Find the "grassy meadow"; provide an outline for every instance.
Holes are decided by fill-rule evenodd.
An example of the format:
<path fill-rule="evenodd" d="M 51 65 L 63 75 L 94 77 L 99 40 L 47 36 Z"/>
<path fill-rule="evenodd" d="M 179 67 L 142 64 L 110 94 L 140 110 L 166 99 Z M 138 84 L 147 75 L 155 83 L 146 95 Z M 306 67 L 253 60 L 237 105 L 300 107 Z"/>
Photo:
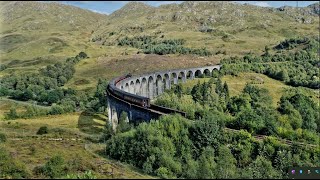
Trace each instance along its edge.
<path fill-rule="evenodd" d="M 129 165 L 117 162 L 107 158 L 103 155 L 105 144 L 96 142 L 96 140 L 101 134 L 106 122 L 106 117 L 102 115 L 85 115 L 85 113 L 70 113 L 72 114 L 57 115 L 27 119 L 7 120 L 0 120 L 0 132 L 5 133 L 7 137 L 7 142 L 0 144 L 7 149 L 15 160 L 25 165 L 28 171 L 32 172 L 35 167 L 43 164 L 55 155 L 61 155 L 65 161 L 78 167 L 79 172 L 86 170 L 92 170 L 94 175 L 98 178 L 132 178 L 137 179 L 154 178 L 143 174 Z M 49 130 L 49 134 L 39 135 L 35 134 L 41 126 L 47 126 Z M 39 178 L 39 176 L 33 176 L 30 178 Z M 0 106 L 4 107 L 3 102 Z"/>
<path fill-rule="evenodd" d="M 257 78 L 262 79 L 261 83 L 257 83 L 253 84 L 261 88 L 266 88 L 269 92 L 272 98 L 273 106 L 275 107 L 279 106 L 277 104 L 280 100 L 281 97 L 286 90 L 293 88 L 297 88 L 309 95 L 313 98 L 315 102 L 319 102 L 320 97 L 319 94 L 319 90 L 314 90 L 309 88 L 301 87 L 292 87 L 287 85 L 280 81 L 272 79 L 265 75 L 256 73 L 239 73 L 239 75 L 238 76 L 234 76 L 228 75 L 222 77 L 222 83 L 227 82 L 229 88 L 230 96 L 235 96 L 241 94 L 246 84 L 255 82 Z"/>

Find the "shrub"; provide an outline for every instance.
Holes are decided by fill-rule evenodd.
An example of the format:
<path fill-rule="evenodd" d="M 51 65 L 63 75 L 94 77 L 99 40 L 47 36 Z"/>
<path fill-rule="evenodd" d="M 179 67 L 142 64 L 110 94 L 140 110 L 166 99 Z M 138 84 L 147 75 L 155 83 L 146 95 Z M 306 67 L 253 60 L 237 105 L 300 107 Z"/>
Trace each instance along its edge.
<path fill-rule="evenodd" d="M 92 173 L 93 172 L 89 170 L 82 174 L 69 174 L 64 178 L 69 179 L 97 179 L 97 177 Z"/>
<path fill-rule="evenodd" d="M 57 155 L 53 157 L 43 166 L 37 167 L 35 167 L 34 172 L 36 174 L 42 174 L 48 177 L 53 178 L 58 178 L 64 176 L 66 173 L 65 168 L 66 170 L 64 160 L 61 156 Z"/>
<path fill-rule="evenodd" d="M 23 178 L 27 178 L 29 177 L 29 173 L 28 172 L 23 164 L 19 163 L 12 159 L 12 158 L 9 154 L 6 149 L 0 147 L 0 179 L 4 178 L 7 179 L 14 179 Z"/>
<path fill-rule="evenodd" d="M 17 115 L 16 108 L 15 107 L 11 107 L 9 112 L 6 114 L 5 115 L 5 119 L 9 119 L 7 120 L 11 119 L 15 119 L 19 118 L 18 113 Z"/>
<path fill-rule="evenodd" d="M 7 141 L 6 135 L 4 133 L 0 133 L 0 143 L 3 143 Z"/>
<path fill-rule="evenodd" d="M 41 126 L 37 132 L 38 136 L 39 135 L 47 134 L 48 133 L 48 129 L 47 126 L 42 126 L 42 128 Z"/>
<path fill-rule="evenodd" d="M 59 105 L 53 105 L 51 108 L 50 112 L 48 113 L 52 115 L 58 114 L 60 114 L 64 113 L 64 111 L 63 107 L 62 107 Z"/>

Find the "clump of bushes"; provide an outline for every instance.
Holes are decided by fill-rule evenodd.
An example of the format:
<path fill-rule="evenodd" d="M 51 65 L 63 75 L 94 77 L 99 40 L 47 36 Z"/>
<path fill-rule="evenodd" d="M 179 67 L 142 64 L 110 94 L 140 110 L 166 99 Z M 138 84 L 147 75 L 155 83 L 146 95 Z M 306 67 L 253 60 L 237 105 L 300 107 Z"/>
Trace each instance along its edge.
<path fill-rule="evenodd" d="M 7 150 L 1 147 L 0 148 L 0 179 L 15 179 L 28 178 L 30 175 L 25 166 L 12 158 Z"/>
<path fill-rule="evenodd" d="M 53 157 L 43 166 L 39 166 L 34 169 L 34 173 L 38 175 L 44 175 L 51 178 L 58 178 L 66 175 L 66 169 L 64 161 L 64 159 L 60 156 L 57 155 Z"/>
<path fill-rule="evenodd" d="M 175 39 L 157 40 L 152 36 L 137 36 L 132 38 L 126 37 L 122 39 L 118 40 L 118 45 L 121 46 L 130 46 L 135 48 L 142 49 L 145 54 L 156 54 L 160 55 L 171 54 L 193 54 L 203 56 L 209 56 L 214 54 L 205 48 L 199 49 L 194 49 L 182 46 L 185 42 L 185 40 L 183 39 Z"/>
<path fill-rule="evenodd" d="M 46 126 L 42 126 L 42 128 L 41 126 L 37 132 L 38 135 L 48 134 L 48 127 Z"/>
<path fill-rule="evenodd" d="M 4 133 L 0 133 L 0 143 L 3 143 L 7 141 L 6 135 Z"/>

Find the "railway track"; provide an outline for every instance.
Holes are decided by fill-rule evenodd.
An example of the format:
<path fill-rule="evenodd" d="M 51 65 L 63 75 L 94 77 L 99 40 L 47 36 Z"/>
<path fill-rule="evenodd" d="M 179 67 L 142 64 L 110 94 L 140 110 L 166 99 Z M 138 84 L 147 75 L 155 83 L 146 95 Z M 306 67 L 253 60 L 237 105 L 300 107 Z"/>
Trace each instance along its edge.
<path fill-rule="evenodd" d="M 294 144 L 297 144 L 299 146 L 306 146 L 317 147 L 320 145 L 311 144 L 300 142 L 294 142 L 290 140 L 286 139 L 285 139 L 274 137 L 275 138 L 283 143 L 288 145 L 290 146 Z M 256 140 L 260 140 L 261 141 L 271 136 L 261 135 L 252 135 L 252 138 L 253 136 Z M 240 130 L 228 128 L 224 128 L 224 130 L 229 131 L 235 132 L 239 132 Z"/>

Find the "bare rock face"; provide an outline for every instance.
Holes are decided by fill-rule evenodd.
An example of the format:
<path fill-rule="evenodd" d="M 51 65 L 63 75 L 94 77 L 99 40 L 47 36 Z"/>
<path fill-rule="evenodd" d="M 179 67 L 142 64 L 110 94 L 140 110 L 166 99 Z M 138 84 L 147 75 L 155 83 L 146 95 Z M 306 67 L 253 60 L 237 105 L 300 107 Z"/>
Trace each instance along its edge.
<path fill-rule="evenodd" d="M 175 13 L 174 13 L 172 17 L 172 21 L 180 21 L 184 19 L 181 12 L 177 12 Z"/>
<path fill-rule="evenodd" d="M 317 3 L 313 4 L 308 6 L 308 7 L 311 11 L 312 12 L 317 15 L 320 15 L 320 3 Z"/>
<path fill-rule="evenodd" d="M 312 22 L 312 19 L 310 18 L 302 18 L 302 23 L 309 24 L 313 23 Z"/>

